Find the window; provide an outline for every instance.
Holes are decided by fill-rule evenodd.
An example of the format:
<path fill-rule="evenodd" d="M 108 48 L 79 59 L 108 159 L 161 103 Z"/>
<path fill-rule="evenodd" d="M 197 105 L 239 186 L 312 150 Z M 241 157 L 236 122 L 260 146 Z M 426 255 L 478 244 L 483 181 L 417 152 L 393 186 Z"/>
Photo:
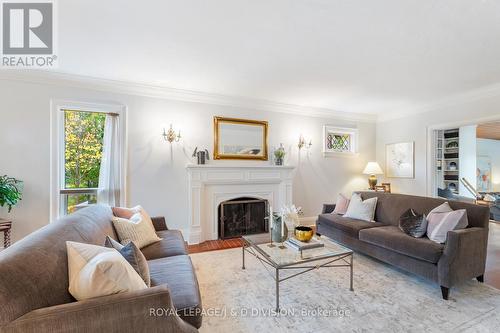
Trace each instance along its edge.
<path fill-rule="evenodd" d="M 60 203 L 61 215 L 68 214 L 88 205 L 97 203 L 97 193 L 99 185 L 99 178 L 103 147 L 104 129 L 106 114 L 98 112 L 77 111 L 71 110 L 63 110 L 64 124 L 64 158 L 60 161 L 65 164 L 60 168 L 65 171 L 63 177 L 64 181 L 63 186 L 60 190 Z"/>
<path fill-rule="evenodd" d="M 325 156 L 336 155 L 353 155 L 357 153 L 357 140 L 358 130 L 354 128 L 344 128 L 329 126 L 324 126 L 323 147 L 323 152 Z"/>
<path fill-rule="evenodd" d="M 53 114 L 52 121 L 51 174 L 51 220 L 74 212 L 81 208 L 98 203 L 116 206 L 125 204 L 125 145 L 125 119 L 124 114 L 125 110 L 124 106 L 114 105 L 57 101 L 52 101 Z"/>

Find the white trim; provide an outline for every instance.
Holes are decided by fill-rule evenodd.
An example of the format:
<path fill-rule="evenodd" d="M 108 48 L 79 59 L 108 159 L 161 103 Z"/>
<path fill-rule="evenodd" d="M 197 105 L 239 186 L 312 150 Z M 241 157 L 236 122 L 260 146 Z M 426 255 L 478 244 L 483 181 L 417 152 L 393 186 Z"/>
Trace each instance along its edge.
<path fill-rule="evenodd" d="M 426 190 L 427 196 L 434 197 L 438 194 L 434 191 L 435 187 L 435 160 L 434 139 L 433 135 L 435 130 L 441 130 L 457 128 L 464 126 L 473 125 L 477 125 L 489 122 L 493 122 L 500 121 L 500 115 L 494 115 L 496 116 L 491 116 L 473 119 L 456 121 L 428 126 L 427 127 L 426 144 L 427 148 L 426 155 L 426 165 L 427 163 L 425 178 L 426 176 Z"/>
<path fill-rule="evenodd" d="M 29 70 L 31 71 L 4 71 L 0 80 L 14 80 L 46 85 L 48 84 L 110 92 L 121 94 L 125 94 L 182 101 L 234 107 L 273 112 L 328 118 L 333 118 L 341 120 L 374 123 L 378 117 L 374 114 L 354 113 L 323 108 L 304 106 L 282 103 L 266 100 L 234 96 L 179 89 L 169 87 L 123 81 L 119 81 L 48 71 Z"/>
<path fill-rule="evenodd" d="M 341 127 L 334 126 L 330 125 L 323 125 L 323 133 L 322 152 L 324 157 L 354 157 L 358 156 L 358 140 L 359 132 L 357 128 Z M 326 147 L 326 137 L 328 132 L 333 132 L 341 134 L 346 134 L 350 135 L 351 139 L 350 145 L 351 147 L 349 152 L 342 152 L 328 151 Z"/>
<path fill-rule="evenodd" d="M 51 134 L 50 145 L 50 222 L 55 221 L 60 215 L 60 206 L 59 193 L 61 185 L 64 181 L 63 177 L 64 173 L 59 162 L 64 156 L 64 130 L 63 126 L 64 116 L 62 110 L 88 111 L 92 112 L 115 113 L 119 115 L 119 124 L 121 131 L 121 139 L 123 143 L 120 155 L 120 162 L 123 167 L 122 183 L 123 185 L 123 192 L 121 196 L 120 205 L 126 206 L 128 202 L 127 193 L 127 153 L 128 149 L 127 132 L 127 106 L 118 104 L 110 104 L 82 101 L 51 99 L 50 104 L 50 130 Z"/>

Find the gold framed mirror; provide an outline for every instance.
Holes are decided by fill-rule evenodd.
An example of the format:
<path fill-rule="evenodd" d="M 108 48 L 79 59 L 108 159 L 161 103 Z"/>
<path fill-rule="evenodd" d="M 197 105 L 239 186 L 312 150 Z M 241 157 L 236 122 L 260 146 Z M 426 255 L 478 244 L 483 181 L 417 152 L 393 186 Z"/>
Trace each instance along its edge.
<path fill-rule="evenodd" d="M 236 118 L 214 117 L 214 118 L 214 159 L 235 159 L 258 160 L 268 160 L 268 147 L 267 143 L 268 137 L 268 121 L 249 120 Z"/>

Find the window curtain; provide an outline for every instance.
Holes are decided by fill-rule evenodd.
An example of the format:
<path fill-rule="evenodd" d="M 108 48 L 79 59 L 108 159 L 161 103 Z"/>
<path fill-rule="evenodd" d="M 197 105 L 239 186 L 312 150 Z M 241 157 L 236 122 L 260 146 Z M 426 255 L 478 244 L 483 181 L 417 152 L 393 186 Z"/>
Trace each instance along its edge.
<path fill-rule="evenodd" d="M 121 201 L 123 184 L 121 184 L 122 177 L 121 152 L 121 145 L 119 132 L 119 116 L 115 114 L 106 114 L 103 144 L 103 150 L 102 154 L 99 178 L 99 187 L 97 195 L 97 200 L 99 204 L 104 204 L 112 206 L 120 206 Z"/>

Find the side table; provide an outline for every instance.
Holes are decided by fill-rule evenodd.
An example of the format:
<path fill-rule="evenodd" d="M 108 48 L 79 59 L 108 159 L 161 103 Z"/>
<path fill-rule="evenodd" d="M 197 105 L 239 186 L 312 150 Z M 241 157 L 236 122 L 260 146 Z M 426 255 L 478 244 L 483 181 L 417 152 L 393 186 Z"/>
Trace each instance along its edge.
<path fill-rule="evenodd" d="M 0 219 L 0 232 L 3 232 L 4 234 L 4 248 L 6 248 L 10 246 L 10 236 L 12 224 L 12 221 L 3 219 Z"/>

